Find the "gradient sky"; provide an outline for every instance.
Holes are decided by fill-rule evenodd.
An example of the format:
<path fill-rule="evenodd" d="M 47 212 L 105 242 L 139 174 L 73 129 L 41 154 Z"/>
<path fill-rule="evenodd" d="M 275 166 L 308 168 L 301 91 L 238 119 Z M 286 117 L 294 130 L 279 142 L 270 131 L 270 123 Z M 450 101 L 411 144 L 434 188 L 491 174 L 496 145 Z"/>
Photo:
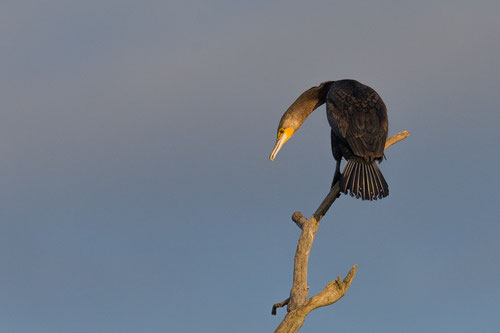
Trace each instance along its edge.
<path fill-rule="evenodd" d="M 358 273 L 346 297 L 334 305 L 311 312 L 301 332 L 498 332 L 500 328 L 500 181 L 497 173 L 500 167 L 500 33 L 498 1 L 245 1 L 22 1 L 4 0 L 0 5 L 0 295 L 0 333 L 69 332 L 272 332 L 286 313 L 282 308 L 276 317 L 270 315 L 271 305 L 288 297 L 294 253 L 300 231 L 289 218 L 296 209 L 310 217 L 328 191 L 334 167 L 324 106 L 315 111 L 272 163 L 268 160 L 280 116 L 301 92 L 323 81 L 354 78 L 377 89 L 388 107 L 390 135 L 408 129 L 412 136 L 389 149 L 381 168 L 390 187 L 390 197 L 373 203 L 341 196 L 322 221 L 309 261 L 310 294 L 315 294 L 338 275 L 344 276 L 352 265 L 359 264 Z"/>

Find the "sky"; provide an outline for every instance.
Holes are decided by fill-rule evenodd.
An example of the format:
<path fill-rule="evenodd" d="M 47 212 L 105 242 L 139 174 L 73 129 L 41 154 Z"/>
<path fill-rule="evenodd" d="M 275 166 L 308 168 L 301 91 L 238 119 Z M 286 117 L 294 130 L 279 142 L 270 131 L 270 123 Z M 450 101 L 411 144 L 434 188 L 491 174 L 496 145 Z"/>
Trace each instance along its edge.
<path fill-rule="evenodd" d="M 380 167 L 390 187 L 390 197 L 372 203 L 341 196 L 322 220 L 309 260 L 309 283 L 311 296 L 356 264 L 358 272 L 347 295 L 333 306 L 317 309 L 308 316 L 301 332 L 498 332 L 500 325 L 500 217 L 499 142 L 500 30 L 498 1 L 400 1 L 386 0 L 364 1 L 177 1 L 61 1 L 5 0 L 0 3 L 0 306 L 0 333 L 70 332 L 272 332 L 286 314 L 283 308 L 273 317 L 271 305 L 288 297 L 291 284 L 293 258 L 300 230 L 289 220 L 294 210 L 310 217 L 328 191 L 335 170 L 324 106 L 317 109 L 271 163 L 269 159 L 281 115 L 301 92 L 324 81 L 353 78 L 375 88 L 388 107 L 389 135 L 408 129 L 411 137 L 389 148 Z"/>

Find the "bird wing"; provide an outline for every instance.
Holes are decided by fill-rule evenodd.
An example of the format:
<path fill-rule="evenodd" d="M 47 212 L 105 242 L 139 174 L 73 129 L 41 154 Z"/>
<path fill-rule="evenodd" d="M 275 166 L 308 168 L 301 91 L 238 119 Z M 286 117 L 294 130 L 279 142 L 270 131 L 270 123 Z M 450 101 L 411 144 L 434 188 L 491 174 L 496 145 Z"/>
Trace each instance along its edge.
<path fill-rule="evenodd" d="M 356 96 L 341 89 L 335 89 L 332 100 L 333 106 L 332 115 L 337 125 L 339 134 L 347 141 L 352 150 L 355 155 L 372 159 L 379 158 L 383 155 L 384 146 L 388 131 L 387 113 L 385 105 L 380 97 L 376 92 L 372 90 L 361 96 Z"/>

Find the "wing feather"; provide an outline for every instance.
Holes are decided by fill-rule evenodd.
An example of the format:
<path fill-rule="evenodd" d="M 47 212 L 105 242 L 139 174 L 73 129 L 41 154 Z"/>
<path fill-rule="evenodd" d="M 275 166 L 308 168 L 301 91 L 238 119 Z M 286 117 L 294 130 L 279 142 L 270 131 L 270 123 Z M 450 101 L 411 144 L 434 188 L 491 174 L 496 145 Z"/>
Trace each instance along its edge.
<path fill-rule="evenodd" d="M 386 138 L 387 138 L 388 128 L 387 114 L 386 107 L 379 95 L 369 87 L 356 82 L 356 86 L 339 87 L 333 86 L 329 94 L 327 102 L 328 113 L 328 117 L 333 130 L 346 140 L 355 155 L 371 160 L 382 157 Z"/>

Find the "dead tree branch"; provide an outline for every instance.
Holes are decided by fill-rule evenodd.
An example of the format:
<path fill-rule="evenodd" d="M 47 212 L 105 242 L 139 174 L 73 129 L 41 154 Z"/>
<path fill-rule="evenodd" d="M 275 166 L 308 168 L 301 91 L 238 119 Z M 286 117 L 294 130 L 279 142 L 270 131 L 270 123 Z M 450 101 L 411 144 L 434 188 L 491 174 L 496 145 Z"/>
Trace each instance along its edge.
<path fill-rule="evenodd" d="M 342 281 L 339 275 L 337 280 L 331 282 L 320 292 L 316 295 L 308 299 L 307 272 L 307 266 L 311 248 L 321 220 L 333 203 L 340 195 L 340 188 L 339 183 L 336 183 L 322 202 L 316 211 L 310 219 L 306 219 L 301 212 L 295 212 L 291 218 L 301 230 L 301 234 L 299 239 L 295 256 L 293 282 L 289 298 L 279 303 L 273 304 L 272 314 L 275 315 L 277 308 L 287 306 L 288 313 L 275 331 L 275 333 L 295 333 L 301 328 L 307 315 L 316 308 L 333 304 L 345 295 L 351 285 L 357 269 L 357 265 L 354 265 Z M 409 136 L 409 132 L 405 131 L 393 136 L 386 140 L 385 149 Z"/>
<path fill-rule="evenodd" d="M 283 307 L 289 303 L 290 299 L 291 298 L 287 298 L 287 299 L 281 302 L 274 304 L 272 310 L 272 315 L 276 315 L 276 309 L 280 307 Z"/>

